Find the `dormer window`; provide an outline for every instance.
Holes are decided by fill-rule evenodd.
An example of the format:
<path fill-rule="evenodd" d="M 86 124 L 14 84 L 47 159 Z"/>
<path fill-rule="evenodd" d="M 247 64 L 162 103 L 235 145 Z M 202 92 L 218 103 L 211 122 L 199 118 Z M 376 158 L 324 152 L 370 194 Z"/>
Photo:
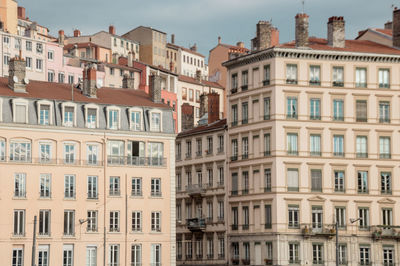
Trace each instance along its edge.
<path fill-rule="evenodd" d="M 52 111 L 51 113 L 52 107 L 52 102 L 42 100 L 37 102 L 38 116 L 38 124 L 41 125 L 51 125 L 52 123 Z"/>
<path fill-rule="evenodd" d="M 72 127 L 73 125 L 74 109 L 73 107 L 65 107 L 64 110 L 64 126 Z"/>
<path fill-rule="evenodd" d="M 137 131 L 141 131 L 142 129 L 142 111 L 140 110 L 131 109 L 130 112 L 130 126 L 131 130 Z"/>
<path fill-rule="evenodd" d="M 24 123 L 24 124 L 28 123 L 28 101 L 23 99 L 16 99 L 14 100 L 13 101 L 13 121 L 16 123 Z"/>
<path fill-rule="evenodd" d="M 0 161 L 5 161 L 5 141 L 4 139 L 0 139 Z"/>
<path fill-rule="evenodd" d="M 86 127 L 89 128 L 97 128 L 98 126 L 98 107 L 90 104 L 85 106 L 86 123 Z"/>
<path fill-rule="evenodd" d="M 115 107 L 107 107 L 107 118 L 108 124 L 107 122 L 108 129 L 111 129 L 116 130 L 119 128 L 120 120 L 120 112 L 119 108 Z"/>
<path fill-rule="evenodd" d="M 159 112 L 151 112 L 151 120 L 150 118 L 151 123 L 150 127 L 151 131 L 161 131 L 161 113 Z"/>

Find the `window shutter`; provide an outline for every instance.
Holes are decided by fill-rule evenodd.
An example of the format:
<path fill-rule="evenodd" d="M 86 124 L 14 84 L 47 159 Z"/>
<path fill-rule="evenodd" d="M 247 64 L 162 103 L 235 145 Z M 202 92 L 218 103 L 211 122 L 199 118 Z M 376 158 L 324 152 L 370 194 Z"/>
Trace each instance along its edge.
<path fill-rule="evenodd" d="M 298 179 L 298 170 L 296 169 L 290 169 L 287 174 L 288 178 L 288 188 L 298 188 L 299 184 Z"/>

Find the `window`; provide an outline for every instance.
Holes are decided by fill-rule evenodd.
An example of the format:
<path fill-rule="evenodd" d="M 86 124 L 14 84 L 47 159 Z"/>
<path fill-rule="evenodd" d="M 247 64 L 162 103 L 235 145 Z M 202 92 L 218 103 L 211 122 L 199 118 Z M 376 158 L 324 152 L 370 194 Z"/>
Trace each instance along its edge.
<path fill-rule="evenodd" d="M 3 64 L 5 65 L 9 65 L 10 60 L 10 56 L 8 55 L 4 55 L 3 60 Z"/>
<path fill-rule="evenodd" d="M 28 51 L 32 51 L 32 42 L 30 41 L 26 41 L 26 50 Z"/>
<path fill-rule="evenodd" d="M 48 59 L 49 61 L 53 61 L 54 59 L 54 51 L 50 50 L 48 50 Z"/>
<path fill-rule="evenodd" d="M 39 222 L 38 229 L 39 235 L 50 235 L 50 217 L 51 211 L 49 210 L 40 210 L 39 213 Z"/>
<path fill-rule="evenodd" d="M 97 109 L 93 108 L 89 108 L 87 109 L 87 113 L 86 122 L 87 128 L 97 128 Z"/>
<path fill-rule="evenodd" d="M 289 243 L 289 263 L 299 263 L 299 244 L 297 243 Z"/>
<path fill-rule="evenodd" d="M 238 207 L 232 207 L 231 211 L 232 213 L 232 230 L 238 230 Z"/>
<path fill-rule="evenodd" d="M 232 108 L 232 126 L 236 126 L 238 123 L 238 107 L 235 103 L 231 108 Z"/>
<path fill-rule="evenodd" d="M 338 224 L 338 228 L 341 229 L 345 229 L 346 227 L 346 208 L 344 207 L 335 207 L 335 213 L 336 221 Z"/>
<path fill-rule="evenodd" d="M 264 156 L 270 156 L 271 154 L 271 138 L 270 133 L 266 133 L 265 135 L 264 133 Z"/>
<path fill-rule="evenodd" d="M 161 131 L 161 113 L 152 112 L 151 115 L 151 131 L 159 131 L 157 132 Z"/>
<path fill-rule="evenodd" d="M 75 211 L 71 210 L 67 210 L 65 211 L 64 212 L 64 235 L 71 236 L 75 235 L 74 234 L 74 227 Z"/>
<path fill-rule="evenodd" d="M 25 58 L 26 62 L 26 67 L 27 69 L 31 69 L 32 67 L 32 58 L 31 57 L 27 57 Z"/>
<path fill-rule="evenodd" d="M 334 171 L 334 176 L 335 188 L 335 192 L 345 192 L 345 178 L 344 171 Z"/>
<path fill-rule="evenodd" d="M 214 169 L 210 168 L 208 170 L 207 168 L 208 178 L 208 187 L 213 187 L 213 170 Z"/>
<path fill-rule="evenodd" d="M 264 68 L 264 76 L 263 85 L 266 86 L 270 84 L 270 76 L 271 72 L 270 69 L 270 65 L 265 65 Z"/>
<path fill-rule="evenodd" d="M 14 226 L 13 235 L 16 236 L 25 236 L 25 210 L 14 210 Z"/>
<path fill-rule="evenodd" d="M 74 199 L 75 197 L 75 175 L 65 175 L 64 190 L 64 197 L 67 198 Z"/>
<path fill-rule="evenodd" d="M 365 68 L 356 68 L 356 82 L 355 86 L 357 87 L 366 88 L 367 86 L 367 69 Z"/>
<path fill-rule="evenodd" d="M 138 131 L 140 131 L 142 126 L 141 125 L 141 112 L 137 111 L 132 111 L 131 114 L 131 130 Z"/>
<path fill-rule="evenodd" d="M 360 246 L 359 251 L 360 249 L 360 265 L 370 265 L 370 247 L 368 246 Z"/>
<path fill-rule="evenodd" d="M 65 106 L 64 108 L 63 125 L 69 127 L 73 127 L 74 125 L 74 117 L 75 119 L 74 112 L 74 107 L 70 106 Z"/>
<path fill-rule="evenodd" d="M 58 82 L 60 83 L 64 83 L 65 81 L 65 74 L 61 72 L 59 73 L 58 74 Z"/>
<path fill-rule="evenodd" d="M 73 266 L 73 260 L 74 262 L 73 255 L 73 245 L 63 245 L 63 266 Z"/>
<path fill-rule="evenodd" d="M 87 164 L 90 165 L 97 165 L 98 163 L 98 145 L 94 144 L 87 144 Z"/>
<path fill-rule="evenodd" d="M 197 150 L 196 152 L 196 156 L 201 156 L 202 154 L 202 139 L 196 139 L 196 146 Z"/>
<path fill-rule="evenodd" d="M 239 248 L 239 243 L 235 242 L 232 242 L 232 247 L 233 259 L 237 261 L 238 262 L 233 262 L 234 265 L 238 265 L 239 263 L 239 255 L 240 257 Z"/>
<path fill-rule="evenodd" d="M 248 104 L 249 103 L 245 102 L 243 103 L 242 104 L 242 124 L 247 124 L 248 122 Z"/>
<path fill-rule="evenodd" d="M 88 246 L 86 249 L 86 266 L 96 266 L 97 264 L 97 248 L 93 246 Z"/>
<path fill-rule="evenodd" d="M 192 101 L 193 101 L 193 89 L 189 89 L 189 100 Z"/>
<path fill-rule="evenodd" d="M 271 108 L 270 97 L 266 97 L 265 99 L 264 97 L 264 120 L 270 120 L 271 118 Z"/>
<path fill-rule="evenodd" d="M 232 142 L 232 155 L 231 159 L 232 161 L 236 161 L 238 158 L 238 143 L 237 139 L 233 139 Z"/>
<path fill-rule="evenodd" d="M 321 120 L 320 105 L 320 99 L 314 98 L 312 99 L 310 99 L 310 119 L 313 120 Z"/>
<path fill-rule="evenodd" d="M 248 137 L 243 137 L 242 140 L 242 159 L 247 159 L 248 157 Z"/>
<path fill-rule="evenodd" d="M 151 265 L 154 266 L 161 266 L 161 244 L 151 244 Z"/>
<path fill-rule="evenodd" d="M 287 97 L 287 118 L 290 119 L 296 119 L 298 118 L 297 105 L 297 97 Z"/>
<path fill-rule="evenodd" d="M 242 219 L 243 219 L 242 223 L 243 221 L 242 228 L 244 230 L 248 230 L 249 228 L 249 207 L 247 206 L 243 206 L 242 209 L 243 214 Z"/>
<path fill-rule="evenodd" d="M 120 230 L 119 226 L 120 212 L 118 211 L 110 211 L 110 218 L 109 231 L 112 232 L 119 232 Z"/>
<path fill-rule="evenodd" d="M 381 184 L 381 194 L 392 194 L 392 186 L 391 173 L 389 172 L 380 172 Z"/>
<path fill-rule="evenodd" d="M 142 196 L 142 178 L 137 177 L 133 177 L 135 178 L 132 178 L 132 196 Z"/>
<path fill-rule="evenodd" d="M 74 84 L 74 75 L 70 75 L 72 74 L 68 75 L 68 83 L 70 84 Z"/>
<path fill-rule="evenodd" d="M 359 213 L 359 219 L 360 217 L 359 224 L 360 229 L 368 229 L 369 223 L 369 208 L 365 207 L 362 207 L 358 209 Z"/>
<path fill-rule="evenodd" d="M 109 109 L 108 112 L 108 129 L 112 129 L 114 130 L 118 129 L 119 125 L 119 111 L 114 109 Z"/>
<path fill-rule="evenodd" d="M 25 198 L 26 196 L 26 174 L 24 173 L 16 173 L 14 176 L 14 197 L 19 198 Z"/>
<path fill-rule="evenodd" d="M 110 179 L 109 195 L 112 196 L 120 196 L 120 177 L 118 176 L 111 176 Z"/>
<path fill-rule="evenodd" d="M 299 191 L 299 182 L 298 169 L 289 169 L 287 170 L 288 186 L 288 191 Z"/>
<path fill-rule="evenodd" d="M 289 84 L 297 84 L 297 65 L 293 64 L 287 64 L 286 67 L 286 83 Z"/>
<path fill-rule="evenodd" d="M 37 266 L 49 266 L 49 247 L 48 245 L 39 245 L 38 248 L 38 262 Z"/>
<path fill-rule="evenodd" d="M 367 117 L 367 101 L 365 100 L 357 100 L 356 103 L 356 121 L 359 122 L 367 122 L 368 118 Z"/>
<path fill-rule="evenodd" d="M 390 137 L 386 137 L 387 136 L 383 137 L 379 137 L 379 155 L 381 159 L 390 159 L 391 157 L 391 156 Z"/>
<path fill-rule="evenodd" d="M 225 136 L 221 135 L 219 136 L 218 137 L 218 153 L 220 153 L 224 152 L 224 137 Z"/>
<path fill-rule="evenodd" d="M 212 222 L 213 218 L 213 202 L 211 201 L 209 202 L 207 202 L 207 221 Z"/>
<path fill-rule="evenodd" d="M 23 266 L 24 251 L 23 248 L 13 248 L 12 255 L 12 266 Z"/>
<path fill-rule="evenodd" d="M 333 87 L 343 87 L 344 85 L 344 68 L 342 67 L 333 67 Z"/>
<path fill-rule="evenodd" d="M 97 232 L 97 224 L 98 212 L 93 210 L 89 210 L 88 212 L 87 210 L 87 232 Z"/>
<path fill-rule="evenodd" d="M 383 265 L 386 266 L 391 266 L 395 265 L 394 260 L 395 256 L 394 255 L 394 247 L 392 246 L 386 246 L 384 245 L 382 250 L 383 252 Z"/>
<path fill-rule="evenodd" d="M 108 159 L 108 163 L 113 164 L 124 164 L 124 156 L 125 152 L 124 151 L 125 143 L 122 141 L 108 141 L 107 146 Z"/>
<path fill-rule="evenodd" d="M 40 197 L 43 198 L 50 198 L 51 196 L 51 174 L 40 174 Z"/>
<path fill-rule="evenodd" d="M 390 123 L 390 103 L 386 101 L 380 101 L 379 104 L 379 122 L 382 123 Z"/>
<path fill-rule="evenodd" d="M 379 88 L 390 88 L 390 74 L 389 69 L 379 69 L 378 76 L 379 74 Z"/>
<path fill-rule="evenodd" d="M 224 258 L 225 254 L 225 239 L 223 238 L 218 238 L 218 257 L 220 258 Z"/>
<path fill-rule="evenodd" d="M 339 249 L 338 256 L 339 254 L 338 261 L 339 259 L 339 264 L 344 265 L 348 264 L 347 263 L 347 248 L 346 244 L 339 244 Z"/>
<path fill-rule="evenodd" d="M 41 59 L 36 59 L 36 70 L 41 71 L 43 70 L 43 60 Z"/>
<path fill-rule="evenodd" d="M 264 170 L 264 192 L 270 192 L 272 187 L 271 178 L 271 170 L 272 169 L 268 168 Z"/>
<path fill-rule="evenodd" d="M 344 121 L 344 111 L 343 106 L 344 108 L 344 104 L 343 100 L 339 99 L 335 99 L 334 101 L 333 99 L 333 120 L 336 121 Z"/>
<path fill-rule="evenodd" d="M 135 244 L 137 245 L 132 245 L 131 250 L 131 266 L 141 266 L 142 264 L 142 254 L 141 245 Z"/>
<path fill-rule="evenodd" d="M 4 140 L 0 139 L 0 161 L 5 161 L 5 147 L 6 145 Z"/>
<path fill-rule="evenodd" d="M 151 231 L 161 232 L 161 212 L 152 212 L 151 215 Z"/>
<path fill-rule="evenodd" d="M 27 103 L 23 103 L 13 102 L 14 116 L 14 122 L 17 123 L 28 123 L 28 108 Z"/>
<path fill-rule="evenodd" d="M 132 214 L 132 231 L 135 232 L 140 232 L 142 229 L 142 212 L 140 211 L 133 211 Z"/>
<path fill-rule="evenodd" d="M 109 246 L 109 266 L 117 266 L 121 265 L 119 263 L 119 245 L 115 244 L 113 244 Z"/>
<path fill-rule="evenodd" d="M 49 125 L 50 123 L 50 105 L 48 105 L 40 104 L 39 107 L 40 111 L 39 112 L 39 124 L 42 125 Z"/>
<path fill-rule="evenodd" d="M 96 176 L 88 176 L 87 181 L 87 198 L 90 199 L 98 199 L 98 177 Z"/>
<path fill-rule="evenodd" d="M 250 262 L 250 244 L 249 242 L 245 242 L 243 243 L 244 255 L 244 259 L 246 262 L 246 264 L 248 264 L 247 262 Z"/>
<path fill-rule="evenodd" d="M 67 164 L 74 164 L 75 162 L 75 144 L 69 143 L 64 143 L 64 163 Z"/>
<path fill-rule="evenodd" d="M 161 179 L 159 178 L 152 178 L 151 181 L 151 196 L 161 196 Z"/>
<path fill-rule="evenodd" d="M 342 135 L 334 135 L 333 138 L 333 155 L 339 157 L 344 157 L 344 136 Z"/>
<path fill-rule="evenodd" d="M 148 149 L 147 152 L 149 159 L 149 165 L 157 166 L 161 166 L 164 164 L 163 151 L 164 151 L 163 148 L 164 148 L 163 143 L 151 142 L 149 142 L 147 146 Z"/>
<path fill-rule="evenodd" d="M 265 205 L 265 229 L 269 229 L 272 228 L 272 218 L 271 205 Z"/>
<path fill-rule="evenodd" d="M 241 88 L 243 92 L 244 91 L 248 89 L 248 71 L 246 70 L 247 71 L 242 71 L 242 84 Z"/>
<path fill-rule="evenodd" d="M 323 257 L 323 245 L 321 244 L 314 244 L 312 245 L 313 251 L 313 264 L 324 264 Z"/>
<path fill-rule="evenodd" d="M 214 245 L 213 240 L 212 238 L 208 238 L 207 241 L 207 257 L 208 259 L 212 259 L 214 256 Z"/>
<path fill-rule="evenodd" d="M 322 192 L 322 171 L 318 169 L 312 169 L 311 172 L 311 191 L 316 192 Z"/>
<path fill-rule="evenodd" d="M 368 156 L 367 140 L 367 136 L 357 136 L 356 139 L 356 157 L 359 158 L 367 158 Z"/>
<path fill-rule="evenodd" d="M 30 142 L 20 141 L 11 141 L 10 146 L 10 161 L 21 162 L 30 162 L 31 160 L 31 144 Z"/>
<path fill-rule="evenodd" d="M 315 66 L 310 66 L 310 82 L 309 80 L 310 85 L 320 85 L 320 66 L 317 66 L 313 65 Z"/>
<path fill-rule="evenodd" d="M 232 74 L 231 81 L 232 85 L 231 83 L 231 89 L 232 87 L 231 91 L 232 93 L 236 93 L 238 88 L 238 74 L 236 73 L 237 74 Z"/>
<path fill-rule="evenodd" d="M 358 171 L 357 176 L 358 182 L 357 180 L 358 186 L 358 193 L 368 193 L 368 172 L 366 171 Z"/>
<path fill-rule="evenodd" d="M 312 206 L 312 227 L 314 232 L 321 232 L 322 228 L 323 220 L 323 211 L 322 206 Z"/>
<path fill-rule="evenodd" d="M 224 202 L 223 200 L 219 200 L 218 203 L 218 219 L 219 221 L 223 221 L 224 219 Z"/>
<path fill-rule="evenodd" d="M 310 135 L 310 155 L 313 156 L 321 156 L 321 135 Z"/>
<path fill-rule="evenodd" d="M 291 228 L 299 228 L 299 206 L 297 205 L 289 205 L 288 208 L 288 227 Z"/>
<path fill-rule="evenodd" d="M 287 154 L 290 155 L 298 155 L 298 134 L 296 133 L 288 133 L 287 136 Z"/>
<path fill-rule="evenodd" d="M 207 150 L 206 152 L 208 155 L 213 153 L 213 138 L 214 137 L 211 136 L 207 137 Z"/>
<path fill-rule="evenodd" d="M 36 43 L 36 51 L 38 54 L 42 54 L 43 50 L 43 44 L 41 43 Z"/>
<path fill-rule="evenodd" d="M 389 228 L 393 225 L 392 216 L 392 209 L 387 208 L 383 208 L 382 211 L 382 225 L 386 226 L 390 226 L 388 227 L 386 228 Z"/>

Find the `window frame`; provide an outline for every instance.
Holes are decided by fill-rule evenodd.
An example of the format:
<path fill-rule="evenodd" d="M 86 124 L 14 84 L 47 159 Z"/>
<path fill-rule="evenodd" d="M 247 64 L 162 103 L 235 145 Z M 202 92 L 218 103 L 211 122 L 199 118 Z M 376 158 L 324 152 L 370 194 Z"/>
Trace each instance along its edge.
<path fill-rule="evenodd" d="M 89 109 L 95 109 L 96 111 L 96 124 L 94 128 L 98 128 L 99 128 L 99 106 L 94 104 L 87 104 L 84 106 L 85 114 L 85 127 L 88 128 L 93 128 L 93 127 L 88 126 L 90 125 L 88 119 L 88 113 Z"/>
<path fill-rule="evenodd" d="M 117 130 L 121 128 L 121 108 L 117 106 L 113 105 L 112 106 L 108 106 L 106 107 L 107 125 L 107 129 L 112 130 Z M 110 114 L 111 111 L 117 111 L 117 125 L 115 129 L 113 125 L 112 128 L 110 125 L 111 121 Z"/>
<path fill-rule="evenodd" d="M 53 102 L 46 100 L 40 100 L 36 102 L 38 112 L 37 113 L 38 124 L 41 125 L 53 125 Z M 41 108 L 44 104 L 45 105 L 49 106 L 49 119 L 48 124 L 41 124 L 40 121 L 41 113 L 40 115 L 41 109 Z"/>
<path fill-rule="evenodd" d="M 129 118 L 130 130 L 135 131 L 142 131 L 144 127 L 143 111 L 142 109 L 133 107 L 129 109 Z M 139 123 L 134 123 L 132 118 L 132 114 L 137 112 L 138 113 L 139 113 L 140 120 L 139 125 L 139 129 L 137 129 L 133 126 L 136 125 Z"/>
<path fill-rule="evenodd" d="M 13 114 L 13 123 L 17 123 L 17 114 L 16 109 L 17 105 L 21 105 L 25 106 L 25 120 L 24 124 L 28 124 L 29 123 L 29 119 L 28 114 L 29 114 L 28 109 L 29 102 L 27 99 L 17 98 L 12 100 Z"/>
<path fill-rule="evenodd" d="M 63 102 L 62 105 L 62 125 L 65 127 L 76 127 L 77 108 L 77 104 L 72 102 Z M 65 111 L 66 107 L 72 107 L 74 110 L 73 117 L 72 126 L 70 126 L 66 123 L 65 118 Z"/>
<path fill-rule="evenodd" d="M 150 130 L 150 131 L 155 132 L 162 132 L 163 130 L 162 111 L 158 109 L 154 109 L 149 112 Z M 155 129 L 153 125 L 153 120 L 152 118 L 153 114 L 159 114 L 160 116 L 160 118 L 159 129 Z"/>

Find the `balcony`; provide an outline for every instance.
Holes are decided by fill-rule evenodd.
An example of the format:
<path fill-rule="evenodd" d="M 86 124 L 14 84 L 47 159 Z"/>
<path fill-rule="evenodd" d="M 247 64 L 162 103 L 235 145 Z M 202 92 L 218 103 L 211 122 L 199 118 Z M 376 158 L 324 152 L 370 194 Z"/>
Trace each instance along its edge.
<path fill-rule="evenodd" d="M 342 81 L 333 81 L 332 86 L 335 87 L 344 87 L 344 82 Z"/>
<path fill-rule="evenodd" d="M 321 83 L 320 80 L 310 80 L 309 83 L 310 86 L 320 86 Z"/>
<path fill-rule="evenodd" d="M 248 119 L 242 119 L 241 125 L 242 124 L 243 125 L 248 124 Z"/>
<path fill-rule="evenodd" d="M 206 155 L 212 155 L 213 154 L 213 150 L 211 149 L 209 149 L 205 151 Z"/>
<path fill-rule="evenodd" d="M 87 195 L 87 199 L 98 199 L 98 193 L 96 192 L 88 192 Z"/>
<path fill-rule="evenodd" d="M 231 90 L 231 94 L 237 93 L 238 91 L 238 89 L 236 88 L 232 88 Z"/>
<path fill-rule="evenodd" d="M 201 157 L 202 156 L 202 152 L 201 151 L 197 151 L 196 153 L 196 157 Z"/>
<path fill-rule="evenodd" d="M 186 222 L 187 227 L 190 231 L 195 232 L 201 232 L 205 230 L 206 228 L 206 224 L 205 219 L 201 218 L 194 218 L 190 219 L 187 219 Z"/>
<path fill-rule="evenodd" d="M 286 79 L 286 84 L 297 84 L 297 79 Z"/>
<path fill-rule="evenodd" d="M 310 115 L 310 120 L 321 120 L 321 116 L 319 115 Z"/>
<path fill-rule="evenodd" d="M 186 153 L 185 156 L 186 159 L 191 159 L 192 155 L 191 153 Z"/>
<path fill-rule="evenodd" d="M 368 120 L 368 118 L 366 117 L 356 117 L 356 122 L 367 122 Z"/>
<path fill-rule="evenodd" d="M 302 230 L 303 237 L 326 237 L 330 238 L 336 235 L 335 226 L 333 225 L 313 224 L 305 224 L 307 225 L 303 225 Z"/>
<path fill-rule="evenodd" d="M 271 119 L 269 114 L 264 114 L 264 120 L 270 120 Z"/>
<path fill-rule="evenodd" d="M 242 259 L 242 264 L 245 265 L 250 265 L 250 259 Z"/>
<path fill-rule="evenodd" d="M 379 88 L 386 88 L 386 89 L 390 88 L 390 84 L 388 83 L 379 83 Z"/>
<path fill-rule="evenodd" d="M 381 226 L 377 226 L 371 227 L 372 235 L 373 239 L 376 240 L 387 239 L 400 240 L 400 230 L 398 226 L 387 226 L 379 225 Z"/>
<path fill-rule="evenodd" d="M 269 151 L 264 151 L 264 157 L 268 157 L 271 156 L 271 152 Z"/>
<path fill-rule="evenodd" d="M 165 167 L 167 162 L 166 158 L 160 157 L 146 157 L 126 156 L 107 156 L 107 161 L 109 165 L 113 165 L 114 166 L 118 165 L 137 166 Z"/>
<path fill-rule="evenodd" d="M 186 186 L 186 190 L 189 195 L 189 196 L 196 197 L 200 197 L 205 194 L 206 190 L 202 185 L 203 184 L 194 184 Z"/>
<path fill-rule="evenodd" d="M 233 155 L 232 157 L 231 155 L 231 161 L 237 161 L 238 160 L 238 156 L 237 155 Z"/>
<path fill-rule="evenodd" d="M 238 121 L 236 120 L 231 123 L 232 127 L 235 126 L 239 125 L 238 124 Z"/>
<path fill-rule="evenodd" d="M 380 155 L 379 153 L 379 158 L 382 159 L 391 159 L 391 154 L 389 153 L 381 153 Z"/>
<path fill-rule="evenodd" d="M 357 152 L 356 155 L 357 158 L 368 158 L 368 153 L 365 153 Z"/>
<path fill-rule="evenodd" d="M 248 89 L 248 85 L 242 85 L 241 88 L 242 91 L 247 91 Z"/>
<path fill-rule="evenodd" d="M 263 80 L 263 86 L 271 85 L 270 84 L 270 80 Z"/>
<path fill-rule="evenodd" d="M 379 123 L 390 123 L 390 118 L 384 118 L 386 117 L 382 118 L 379 118 Z"/>
<path fill-rule="evenodd" d="M 238 230 L 238 226 L 239 228 L 238 224 L 233 224 L 232 223 L 231 228 L 233 231 L 235 230 Z"/>

